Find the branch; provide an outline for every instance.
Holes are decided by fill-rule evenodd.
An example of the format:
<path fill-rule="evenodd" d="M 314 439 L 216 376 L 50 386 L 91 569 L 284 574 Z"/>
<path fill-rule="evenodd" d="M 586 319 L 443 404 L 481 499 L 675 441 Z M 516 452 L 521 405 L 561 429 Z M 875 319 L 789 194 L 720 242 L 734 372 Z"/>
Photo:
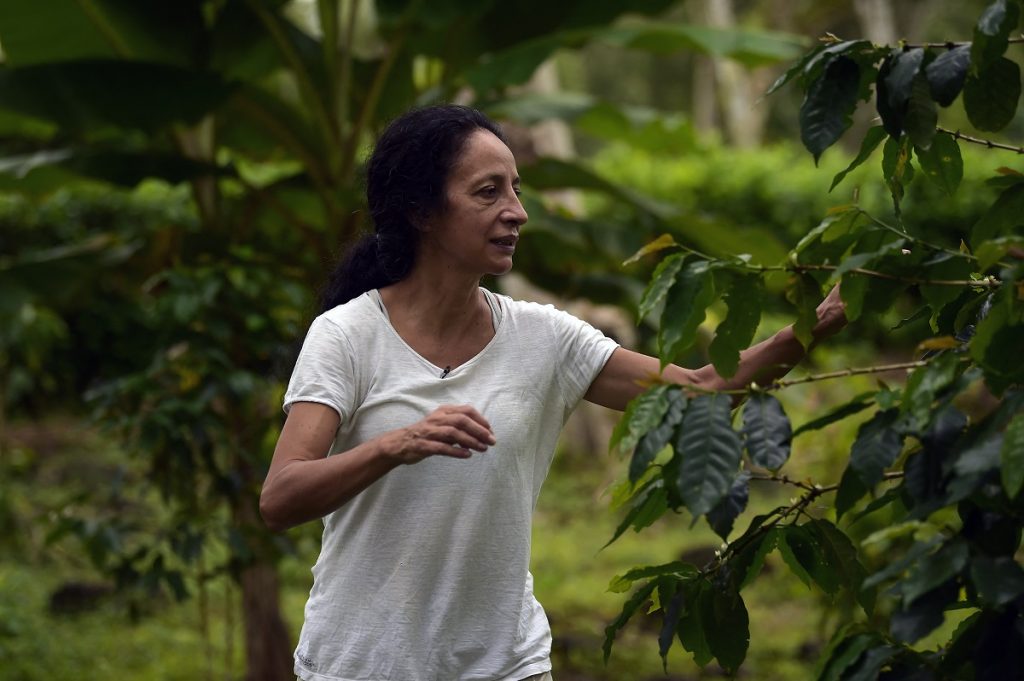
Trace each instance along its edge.
<path fill-rule="evenodd" d="M 785 475 L 772 474 L 768 475 L 752 474 L 751 480 L 770 482 L 777 482 L 781 484 L 787 484 L 795 486 L 805 490 L 816 497 L 828 492 L 834 491 L 839 488 L 839 484 L 835 484 L 823 486 L 807 481 L 794 480 Z M 892 480 L 904 477 L 904 471 L 894 471 L 884 473 L 883 480 Z"/>
<path fill-rule="evenodd" d="M 947 42 L 930 42 L 908 43 L 902 43 L 903 49 L 925 48 L 948 49 L 952 49 L 963 46 L 972 45 L 972 41 L 949 41 Z M 1017 37 L 1008 39 L 1008 43 L 1024 43 L 1024 37 Z"/>
<path fill-rule="evenodd" d="M 954 131 L 939 126 L 936 131 L 952 135 L 955 139 L 984 146 L 991 149 L 1001 149 L 1011 151 L 1018 154 L 1024 154 L 1024 147 L 1020 147 L 996 142 L 963 134 L 958 130 Z"/>
<path fill-rule="evenodd" d="M 893 281 L 917 285 L 927 285 L 996 288 L 1000 287 L 1003 282 L 991 276 L 976 280 L 939 280 L 902 277 L 872 270 L 861 268 L 852 268 L 845 271 Z M 778 269 L 796 272 L 817 271 L 837 271 L 840 266 L 822 265 L 787 265 L 771 269 Z"/>
<path fill-rule="evenodd" d="M 928 365 L 931 360 L 921 360 L 917 361 L 859 368 L 852 368 L 831 372 L 806 376 L 799 378 L 774 381 L 771 385 L 762 388 L 768 390 L 776 390 L 795 385 L 858 375 L 881 373 L 903 370 L 920 368 Z M 969 361 L 969 358 L 965 358 L 961 361 Z"/>

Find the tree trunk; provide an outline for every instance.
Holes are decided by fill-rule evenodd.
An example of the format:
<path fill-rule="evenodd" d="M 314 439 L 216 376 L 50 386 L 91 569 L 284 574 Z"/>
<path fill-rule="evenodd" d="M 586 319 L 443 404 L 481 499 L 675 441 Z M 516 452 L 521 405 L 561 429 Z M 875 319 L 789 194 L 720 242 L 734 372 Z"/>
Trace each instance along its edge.
<path fill-rule="evenodd" d="M 738 63 L 730 59 L 714 58 L 714 66 L 726 132 L 731 144 L 741 148 L 751 148 L 759 145 L 763 137 L 767 108 L 755 106 L 757 97 L 768 87 L 763 78 L 746 70 Z M 707 0 L 706 8 L 709 26 L 721 28 L 735 28 L 736 22 L 732 0 Z"/>
<path fill-rule="evenodd" d="M 292 652 L 289 634 L 280 612 L 279 587 L 276 565 L 256 562 L 245 567 L 240 574 L 246 653 L 246 681 L 289 681 L 294 679 Z"/>
<path fill-rule="evenodd" d="M 891 0 L 854 0 L 853 7 L 860 23 L 864 37 L 877 44 L 895 45 L 898 38 L 896 23 Z"/>

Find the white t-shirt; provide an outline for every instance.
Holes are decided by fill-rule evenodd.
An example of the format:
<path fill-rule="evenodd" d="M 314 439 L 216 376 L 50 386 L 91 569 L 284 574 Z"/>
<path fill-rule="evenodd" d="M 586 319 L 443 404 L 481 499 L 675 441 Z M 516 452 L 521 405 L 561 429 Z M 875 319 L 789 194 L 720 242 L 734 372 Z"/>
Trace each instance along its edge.
<path fill-rule="evenodd" d="M 550 306 L 511 300 L 482 289 L 495 315 L 496 335 L 476 356 L 441 378 L 442 371 L 411 349 L 393 329 L 375 290 L 320 315 L 311 325 L 285 395 L 285 411 L 296 401 L 318 402 L 336 409 L 342 421 L 330 452 L 335 456 L 385 432 L 413 424 L 442 404 L 469 404 L 490 422 L 498 443 L 466 460 L 438 456 L 394 469 L 325 519 L 321 553 L 313 569 L 314 580 L 295 657 L 295 673 L 303 679 L 317 681 L 516 681 L 550 670 L 550 631 L 546 616 L 534 596 L 529 565 L 532 514 L 564 422 L 618 345 L 588 324 Z"/>

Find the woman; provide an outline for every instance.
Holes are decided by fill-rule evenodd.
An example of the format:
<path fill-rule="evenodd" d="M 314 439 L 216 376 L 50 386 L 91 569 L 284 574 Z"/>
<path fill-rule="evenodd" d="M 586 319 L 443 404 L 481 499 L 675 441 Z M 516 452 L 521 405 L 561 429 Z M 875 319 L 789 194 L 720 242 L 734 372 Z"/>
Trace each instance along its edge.
<path fill-rule="evenodd" d="M 414 110 L 392 123 L 382 136 L 367 166 L 367 198 L 376 233 L 358 243 L 333 277 L 322 314 L 312 323 L 285 396 L 286 419 L 262 493 L 261 510 L 269 527 L 278 530 L 316 518 L 324 518 L 323 542 L 296 654 L 295 672 L 303 679 L 322 681 L 517 681 L 550 678 L 550 633 L 545 614 L 533 595 L 529 563 L 531 516 L 561 428 L 580 398 L 620 410 L 641 391 L 638 381 L 659 374 L 659 360 L 621 348 L 589 325 L 551 307 L 510 300 L 480 288 L 480 277 L 508 273 L 526 214 L 518 197 L 520 182 L 514 159 L 497 125 L 476 111 L 454 105 Z M 743 353 L 738 375 L 726 382 L 710 366 L 694 371 L 671 365 L 662 373 L 664 379 L 711 389 L 745 385 L 754 377 L 781 375 L 804 355 L 790 328 Z M 818 338 L 837 332 L 846 323 L 835 291 L 819 306 Z"/>

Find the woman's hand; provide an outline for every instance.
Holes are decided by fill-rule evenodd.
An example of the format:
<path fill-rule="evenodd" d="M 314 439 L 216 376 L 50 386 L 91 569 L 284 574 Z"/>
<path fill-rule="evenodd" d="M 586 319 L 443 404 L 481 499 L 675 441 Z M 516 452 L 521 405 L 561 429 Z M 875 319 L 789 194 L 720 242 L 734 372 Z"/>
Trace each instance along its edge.
<path fill-rule="evenodd" d="M 387 440 L 386 449 L 394 462 L 400 464 L 415 464 L 429 456 L 447 456 L 457 458 L 469 458 L 474 451 L 483 452 L 496 441 L 489 423 L 476 409 L 467 405 L 444 405 L 436 409 L 421 421 L 383 436 Z"/>
<path fill-rule="evenodd" d="M 845 304 L 841 298 L 839 284 L 836 284 L 822 302 L 817 306 L 817 314 L 818 322 L 813 331 L 816 340 L 820 340 L 836 334 L 848 323 L 845 313 Z"/>

